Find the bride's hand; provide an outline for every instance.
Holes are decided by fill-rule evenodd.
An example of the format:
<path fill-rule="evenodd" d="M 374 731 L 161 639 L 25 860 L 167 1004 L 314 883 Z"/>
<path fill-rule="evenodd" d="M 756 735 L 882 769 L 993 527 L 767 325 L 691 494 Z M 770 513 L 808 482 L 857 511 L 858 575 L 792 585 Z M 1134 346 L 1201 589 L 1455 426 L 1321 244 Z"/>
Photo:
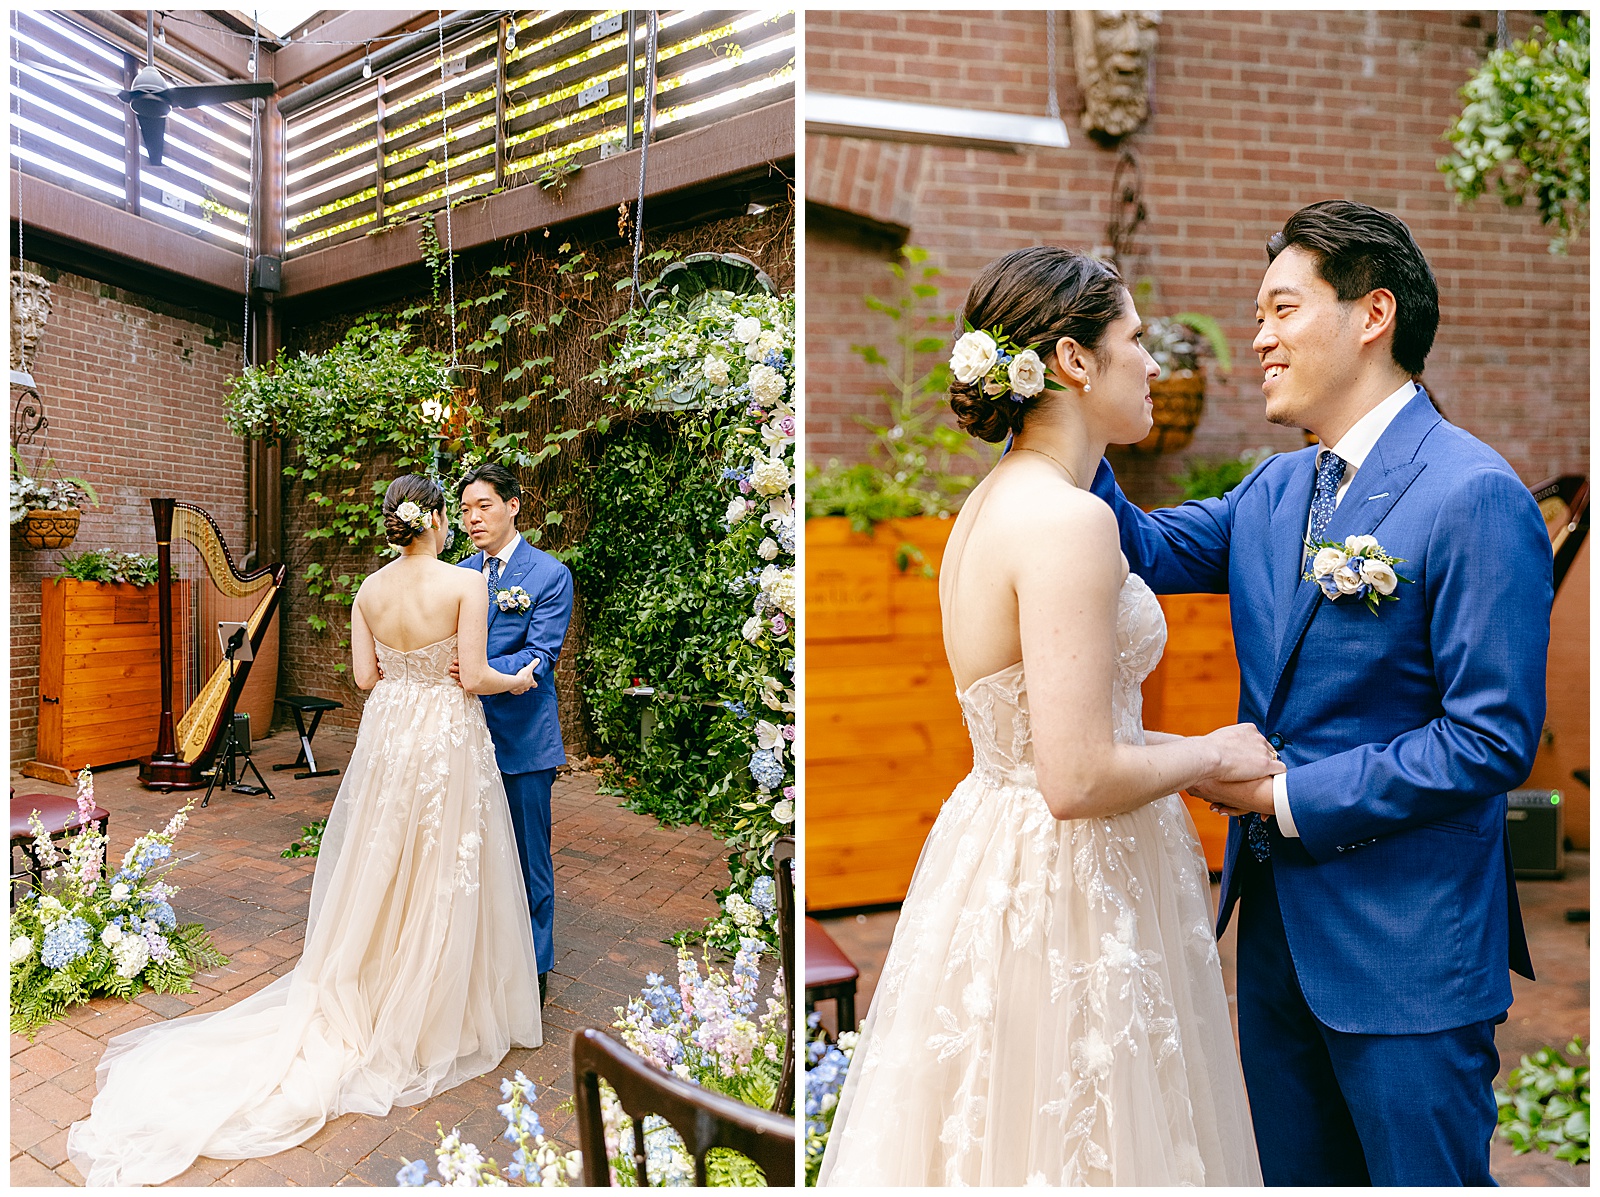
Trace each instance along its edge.
<path fill-rule="evenodd" d="M 1204 737 L 1217 751 L 1220 759 L 1217 767 L 1209 780 L 1220 782 L 1244 782 L 1272 776 L 1286 771 L 1276 752 L 1253 724 L 1244 723 L 1218 729 Z"/>
<path fill-rule="evenodd" d="M 534 673 L 535 665 L 531 662 L 516 674 L 517 684 L 511 688 L 509 692 L 514 695 L 519 695 L 538 686 Z"/>

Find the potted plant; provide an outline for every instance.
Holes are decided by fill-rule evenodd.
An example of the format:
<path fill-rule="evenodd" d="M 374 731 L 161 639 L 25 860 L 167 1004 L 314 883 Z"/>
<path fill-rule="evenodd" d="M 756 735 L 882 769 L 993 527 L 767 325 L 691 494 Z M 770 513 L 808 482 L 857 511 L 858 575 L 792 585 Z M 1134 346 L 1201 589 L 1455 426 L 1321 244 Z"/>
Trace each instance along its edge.
<path fill-rule="evenodd" d="M 14 543 L 33 549 L 59 549 L 71 544 L 76 535 L 81 515 L 81 504 L 86 501 L 98 506 L 98 497 L 89 481 L 71 476 L 53 477 L 54 460 L 43 461 L 37 476 L 30 475 L 14 447 L 12 453 L 13 470 L 10 482 L 10 518 Z"/>
<path fill-rule="evenodd" d="M 1203 412 L 1205 389 L 1204 358 L 1211 357 L 1224 374 L 1231 368 L 1231 351 L 1218 321 L 1202 313 L 1188 312 L 1169 317 L 1155 317 L 1146 322 L 1144 345 L 1161 367 L 1162 373 L 1151 385 L 1154 424 L 1148 436 L 1130 448 L 1137 453 L 1156 454 L 1176 451 L 1188 446 Z"/>

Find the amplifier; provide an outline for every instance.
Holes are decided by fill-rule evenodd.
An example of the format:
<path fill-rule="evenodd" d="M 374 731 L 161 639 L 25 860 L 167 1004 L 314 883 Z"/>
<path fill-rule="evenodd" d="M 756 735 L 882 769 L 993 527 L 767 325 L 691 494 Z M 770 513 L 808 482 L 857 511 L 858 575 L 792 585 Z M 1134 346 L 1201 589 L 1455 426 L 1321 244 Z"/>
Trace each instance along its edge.
<path fill-rule="evenodd" d="M 250 717 L 247 712 L 235 712 L 233 716 L 233 728 L 237 751 L 242 755 L 247 756 L 251 754 L 252 747 Z"/>
<path fill-rule="evenodd" d="M 1559 790 L 1521 789 L 1507 795 L 1507 824 L 1515 876 L 1519 879 L 1562 879 L 1565 875 L 1564 858 L 1563 795 Z"/>

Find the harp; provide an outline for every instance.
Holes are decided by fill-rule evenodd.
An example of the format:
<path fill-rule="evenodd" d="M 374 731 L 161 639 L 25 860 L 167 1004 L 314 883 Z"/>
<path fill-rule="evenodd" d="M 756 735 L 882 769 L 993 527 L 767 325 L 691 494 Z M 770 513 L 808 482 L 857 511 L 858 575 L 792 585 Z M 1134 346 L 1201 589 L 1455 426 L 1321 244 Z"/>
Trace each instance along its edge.
<path fill-rule="evenodd" d="M 203 787 L 225 725 L 231 720 L 249 679 L 252 662 L 242 661 L 229 665 L 215 639 L 218 620 L 244 622 L 254 654 L 259 655 L 267 637 L 287 572 L 284 563 L 272 564 L 251 572 L 240 572 L 214 519 L 199 507 L 169 498 L 151 498 L 157 541 L 160 644 L 161 712 L 155 753 L 140 762 L 140 778 L 146 787 L 162 791 Z M 182 714 L 174 719 L 174 701 L 181 706 Z"/>

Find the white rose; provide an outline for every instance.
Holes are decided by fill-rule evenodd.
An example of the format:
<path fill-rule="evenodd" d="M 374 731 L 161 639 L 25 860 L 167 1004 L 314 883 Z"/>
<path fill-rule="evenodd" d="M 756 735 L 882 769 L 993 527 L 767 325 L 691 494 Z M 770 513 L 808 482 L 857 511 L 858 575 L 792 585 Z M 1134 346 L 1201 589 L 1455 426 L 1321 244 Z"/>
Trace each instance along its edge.
<path fill-rule="evenodd" d="M 753 507 L 752 503 L 741 497 L 736 497 L 730 501 L 724 520 L 731 525 L 737 524 L 749 514 Z"/>
<path fill-rule="evenodd" d="M 417 503 L 408 500 L 398 505 L 395 511 L 396 516 L 402 521 L 408 524 L 413 524 L 420 518 L 421 510 Z"/>
<path fill-rule="evenodd" d="M 702 372 L 707 381 L 714 386 L 726 386 L 729 380 L 728 362 L 715 355 L 707 355 L 702 365 Z"/>
<path fill-rule="evenodd" d="M 113 947 L 124 938 L 124 934 L 120 927 L 112 924 L 105 927 L 101 935 L 101 940 L 105 945 Z"/>
<path fill-rule="evenodd" d="M 1379 542 L 1375 537 L 1368 535 L 1357 536 L 1353 535 L 1346 538 L 1345 545 L 1349 556 L 1353 557 L 1364 556 L 1380 550 Z"/>
<path fill-rule="evenodd" d="M 1031 397 L 1045 390 L 1045 370 L 1043 362 L 1033 350 L 1028 349 L 1014 356 L 1008 367 L 1008 372 L 1012 392 L 1023 397 Z"/>
<path fill-rule="evenodd" d="M 793 802 L 788 799 L 781 799 L 772 807 L 772 815 L 775 820 L 782 824 L 792 823 L 794 818 L 794 809 Z"/>
<path fill-rule="evenodd" d="M 1335 548 L 1325 548 L 1317 552 L 1312 565 L 1313 577 L 1320 578 L 1346 565 L 1348 560 L 1348 555 Z"/>
<path fill-rule="evenodd" d="M 772 404 L 781 399 L 787 389 L 787 382 L 781 373 L 764 364 L 759 364 L 750 369 L 749 384 L 752 394 L 757 401 L 764 404 Z"/>
<path fill-rule="evenodd" d="M 746 358 L 753 362 L 762 362 L 771 353 L 781 350 L 782 346 L 782 339 L 776 331 L 768 330 L 760 333 L 748 346 L 745 353 Z"/>
<path fill-rule="evenodd" d="M 753 643 L 760 637 L 762 630 L 762 620 L 760 616 L 751 616 L 744 624 L 741 630 L 742 636 L 748 641 Z"/>
<path fill-rule="evenodd" d="M 762 326 L 759 317 L 750 316 L 735 320 L 732 327 L 732 334 L 735 339 L 742 344 L 749 344 L 759 336 Z"/>
<path fill-rule="evenodd" d="M 1340 593 L 1344 595 L 1354 594 L 1361 587 L 1361 576 L 1346 564 L 1333 571 L 1333 578 L 1336 586 Z"/>
<path fill-rule="evenodd" d="M 31 938 L 25 935 L 19 935 L 11 942 L 10 953 L 10 964 L 15 965 L 26 960 L 32 955 L 33 945 Z"/>
<path fill-rule="evenodd" d="M 950 361 L 950 366 L 958 381 L 964 384 L 970 384 L 985 376 L 996 365 L 998 353 L 996 342 L 987 333 L 975 330 L 964 334 L 956 343 Z"/>
<path fill-rule="evenodd" d="M 749 481 L 752 489 L 763 495 L 772 495 L 786 493 L 790 487 L 792 479 L 784 460 L 763 454 L 759 454 L 753 457 Z"/>
<path fill-rule="evenodd" d="M 121 903 L 126 901 L 131 892 L 127 884 L 119 882 L 112 887 L 110 893 L 110 900 L 114 903 Z"/>
<path fill-rule="evenodd" d="M 1387 596 L 1393 593 L 1397 586 L 1398 578 L 1392 567 L 1387 563 L 1377 560 L 1368 559 L 1363 565 L 1362 578 L 1368 583 L 1381 595 Z"/>
<path fill-rule="evenodd" d="M 771 561 L 779 555 L 780 550 L 778 544 L 769 537 L 762 540 L 758 546 L 757 553 L 763 560 Z"/>

